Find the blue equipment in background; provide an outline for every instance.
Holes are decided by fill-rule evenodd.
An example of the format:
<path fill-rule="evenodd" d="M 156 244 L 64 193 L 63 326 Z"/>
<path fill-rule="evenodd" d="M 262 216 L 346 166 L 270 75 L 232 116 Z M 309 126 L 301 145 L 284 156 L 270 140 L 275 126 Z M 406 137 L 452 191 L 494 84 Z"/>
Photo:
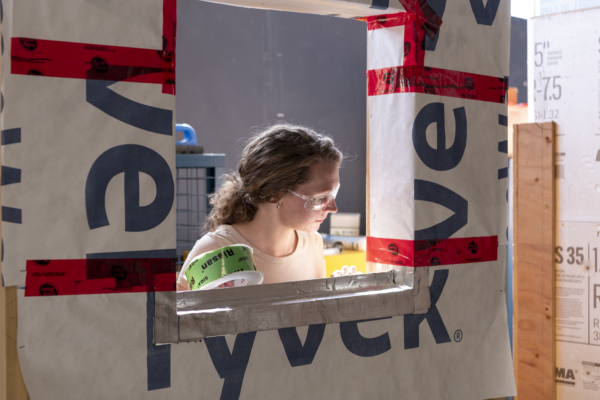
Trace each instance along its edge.
<path fill-rule="evenodd" d="M 176 124 L 176 132 L 184 132 L 184 139 L 176 142 L 176 145 L 198 146 L 196 133 L 192 126 L 188 124 Z"/>

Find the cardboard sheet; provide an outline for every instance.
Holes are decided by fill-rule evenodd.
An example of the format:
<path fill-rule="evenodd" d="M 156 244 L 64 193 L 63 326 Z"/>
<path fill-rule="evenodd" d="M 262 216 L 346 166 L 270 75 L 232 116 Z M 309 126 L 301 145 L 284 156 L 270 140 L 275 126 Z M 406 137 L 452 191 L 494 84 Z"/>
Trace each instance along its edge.
<path fill-rule="evenodd" d="M 556 269 L 556 308 L 557 314 L 556 337 L 556 349 L 557 353 L 555 377 L 558 399 L 590 399 L 597 398 L 600 387 L 600 274 L 598 262 L 600 247 L 600 223 L 562 222 L 558 228 L 558 239 L 555 253 Z"/>
<path fill-rule="evenodd" d="M 600 0 L 535 0 L 534 5 L 534 11 L 536 16 L 541 16 L 551 14 L 561 13 L 600 6 Z"/>
<path fill-rule="evenodd" d="M 555 372 L 557 399 L 596 399 L 600 390 L 600 275 L 598 261 L 600 246 L 600 124 L 598 117 L 600 110 L 599 93 L 600 73 L 598 69 L 600 54 L 598 21 L 600 8 L 535 18 L 529 24 L 528 47 L 529 87 L 535 89 L 529 91 L 530 121 L 554 120 L 557 124 L 555 166 L 557 194 L 557 233 L 555 254 L 556 270 L 556 367 Z"/>

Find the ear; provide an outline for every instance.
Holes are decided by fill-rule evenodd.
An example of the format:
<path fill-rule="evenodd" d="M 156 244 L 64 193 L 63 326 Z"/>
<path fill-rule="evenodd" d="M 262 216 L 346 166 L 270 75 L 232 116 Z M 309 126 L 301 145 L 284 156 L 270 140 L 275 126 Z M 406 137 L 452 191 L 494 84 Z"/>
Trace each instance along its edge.
<path fill-rule="evenodd" d="M 282 200 L 284 196 L 283 194 L 279 195 L 278 195 L 270 197 L 269 202 L 275 204 L 282 201 Z"/>

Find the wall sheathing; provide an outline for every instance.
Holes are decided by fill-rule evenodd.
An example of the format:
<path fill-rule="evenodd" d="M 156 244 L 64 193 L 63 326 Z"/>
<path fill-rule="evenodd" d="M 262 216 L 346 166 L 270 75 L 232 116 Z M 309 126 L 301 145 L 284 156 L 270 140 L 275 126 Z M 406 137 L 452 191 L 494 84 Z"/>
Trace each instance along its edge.
<path fill-rule="evenodd" d="M 556 124 L 556 145 L 554 161 L 556 196 L 556 243 L 554 256 L 556 279 L 555 302 L 556 328 L 556 353 L 555 378 L 557 399 L 597 399 L 600 388 L 600 274 L 599 270 L 600 232 L 600 107 L 600 30 L 597 23 L 600 13 L 600 7 L 587 10 L 551 15 L 532 19 L 529 27 L 528 42 L 528 79 L 529 85 L 530 121 L 540 122 L 553 120 Z"/>
<path fill-rule="evenodd" d="M 506 321 L 505 289 L 506 237 L 506 102 L 510 13 L 508 1 L 430 1 L 431 6 L 419 1 L 304 1 L 268 3 L 229 2 L 238 5 L 364 18 L 369 29 L 369 135 L 370 249 L 368 255 L 377 269 L 397 265 L 429 269 L 432 308 L 425 314 L 390 318 L 376 321 L 320 325 L 205 339 L 201 342 L 159 346 L 152 345 L 155 290 L 161 285 L 156 275 L 139 286 L 115 285 L 115 280 L 129 282 L 121 270 L 110 270 L 106 286 L 88 284 L 92 271 L 63 290 L 41 280 L 55 281 L 56 276 L 39 270 L 57 260 L 171 258 L 175 247 L 175 209 L 168 195 L 174 171 L 174 1 L 164 0 L 91 2 L 87 1 L 4 0 L 2 140 L 3 284 L 17 286 L 19 320 L 18 347 L 23 374 L 31 399 L 132 398 L 347 398 L 482 399 L 515 394 Z"/>

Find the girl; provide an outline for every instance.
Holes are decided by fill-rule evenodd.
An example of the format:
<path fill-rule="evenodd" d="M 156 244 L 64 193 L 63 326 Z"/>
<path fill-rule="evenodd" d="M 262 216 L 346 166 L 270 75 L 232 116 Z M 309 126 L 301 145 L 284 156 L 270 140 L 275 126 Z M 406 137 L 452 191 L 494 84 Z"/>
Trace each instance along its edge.
<path fill-rule="evenodd" d="M 210 202 L 212 208 L 205 225 L 208 233 L 198 240 L 188 256 L 178 279 L 178 290 L 189 290 L 185 270 L 193 258 L 203 253 L 234 244 L 244 244 L 252 247 L 256 268 L 264 274 L 264 283 L 269 283 L 324 278 L 326 274 L 322 239 L 317 230 L 328 214 L 338 212 L 335 200 L 339 187 L 339 168 L 343 159 L 342 153 L 336 148 L 332 139 L 304 127 L 279 124 L 269 128 L 252 139 L 243 151 L 238 168 L 238 174 L 224 175 L 226 180 L 217 193 L 211 195 Z M 336 276 L 352 272 L 348 270 L 341 273 L 336 270 Z M 231 281 L 226 286 L 234 286 Z"/>

